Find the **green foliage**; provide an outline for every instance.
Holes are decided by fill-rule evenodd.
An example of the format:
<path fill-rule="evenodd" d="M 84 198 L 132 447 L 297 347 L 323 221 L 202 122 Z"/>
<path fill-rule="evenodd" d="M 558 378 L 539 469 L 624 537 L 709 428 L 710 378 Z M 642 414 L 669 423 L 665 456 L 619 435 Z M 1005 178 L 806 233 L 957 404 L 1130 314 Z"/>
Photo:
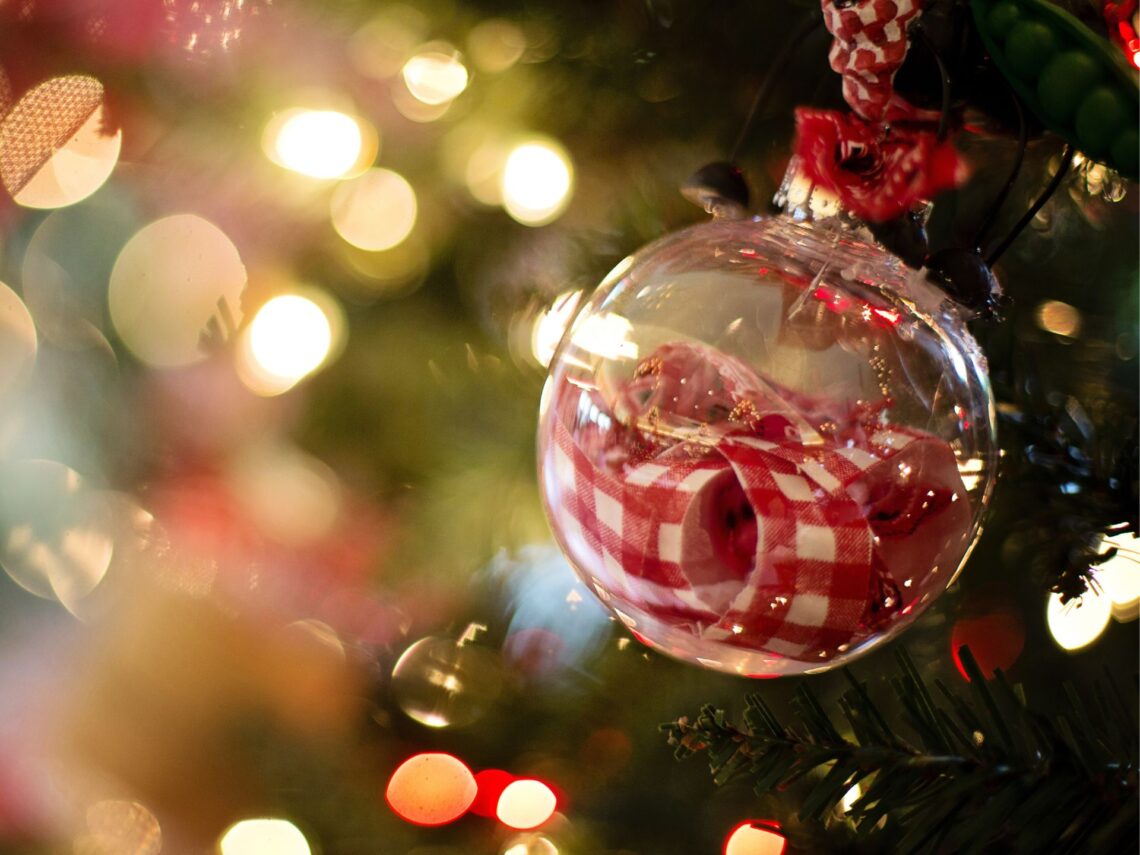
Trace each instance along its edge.
<path fill-rule="evenodd" d="M 817 829 L 842 810 L 840 801 L 857 784 L 862 794 L 847 810 L 846 819 L 855 829 L 860 850 L 917 853 L 1009 851 L 1018 853 L 1055 852 L 1107 853 L 1124 851 L 1138 839 L 1136 716 L 1108 677 L 1087 697 L 1066 683 L 1064 711 L 1050 718 L 1034 711 L 1000 671 L 988 682 L 967 648 L 960 655 L 971 682 L 966 698 L 935 680 L 933 693 L 911 659 L 900 650 L 897 676 L 891 682 L 903 727 L 891 725 L 862 682 L 846 671 L 849 687 L 838 702 L 848 733 L 842 733 L 807 684 L 801 684 L 793 701 L 797 724 L 785 726 L 758 693 L 747 696 L 742 727 L 731 723 L 724 710 L 705 705 L 694 721 L 686 717 L 662 726 L 679 759 L 705 751 L 715 785 L 746 777 L 760 796 L 777 792 L 798 800 L 798 819 Z"/>

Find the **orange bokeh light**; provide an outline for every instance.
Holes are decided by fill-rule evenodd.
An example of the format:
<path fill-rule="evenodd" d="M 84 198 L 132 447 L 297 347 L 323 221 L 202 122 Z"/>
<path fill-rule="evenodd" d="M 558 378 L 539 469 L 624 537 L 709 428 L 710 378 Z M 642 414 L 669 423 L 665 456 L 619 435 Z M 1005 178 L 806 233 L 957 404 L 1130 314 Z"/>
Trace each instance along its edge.
<path fill-rule="evenodd" d="M 764 820 L 748 820 L 737 825 L 730 831 L 725 843 L 724 855 L 783 855 L 786 847 L 786 840 L 782 834 L 777 823 Z"/>
<path fill-rule="evenodd" d="M 450 823 L 466 813 L 476 796 L 477 787 L 474 775 L 464 763 L 454 756 L 443 753 L 423 753 L 415 755 L 402 763 L 392 774 L 385 793 L 387 803 L 395 813 L 408 822 L 423 826 L 436 826 Z"/>

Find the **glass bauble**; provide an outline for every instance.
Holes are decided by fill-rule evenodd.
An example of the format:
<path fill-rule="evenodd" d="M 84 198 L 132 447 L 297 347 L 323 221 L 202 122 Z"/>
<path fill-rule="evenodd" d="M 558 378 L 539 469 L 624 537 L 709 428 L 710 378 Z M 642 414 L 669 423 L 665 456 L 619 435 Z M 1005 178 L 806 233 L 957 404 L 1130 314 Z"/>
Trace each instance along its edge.
<path fill-rule="evenodd" d="M 639 640 L 676 658 L 719 670 L 755 676 L 805 673 L 828 668 L 877 646 L 915 620 L 951 583 L 975 542 L 996 469 L 994 406 L 983 357 L 953 302 L 895 258 L 849 229 L 820 227 L 782 216 L 701 224 L 663 238 L 617 265 L 574 319 L 554 356 L 542 400 L 538 440 L 541 492 L 555 536 L 580 576 Z"/>

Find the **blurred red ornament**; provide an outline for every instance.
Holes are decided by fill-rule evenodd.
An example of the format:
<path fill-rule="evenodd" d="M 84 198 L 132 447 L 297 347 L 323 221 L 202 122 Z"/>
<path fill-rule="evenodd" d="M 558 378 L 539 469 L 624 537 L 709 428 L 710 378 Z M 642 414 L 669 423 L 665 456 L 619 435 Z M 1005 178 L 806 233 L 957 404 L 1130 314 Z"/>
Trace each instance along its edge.
<path fill-rule="evenodd" d="M 938 140 L 934 133 L 865 122 L 857 116 L 831 111 L 800 108 L 796 112 L 796 132 L 795 153 L 802 162 L 805 173 L 818 185 L 835 194 L 847 210 L 870 222 L 883 222 L 900 216 L 943 190 L 956 186 L 966 178 L 966 169 L 952 144 Z"/>
<path fill-rule="evenodd" d="M 970 680 L 962 664 L 959 650 L 963 646 L 967 646 L 987 678 L 993 678 L 995 670 L 1008 671 L 1016 662 L 1024 649 L 1025 637 L 1024 625 L 1018 613 L 1011 608 L 996 608 L 977 615 L 960 618 L 954 625 L 951 637 L 952 656 L 956 667 L 964 679 Z"/>

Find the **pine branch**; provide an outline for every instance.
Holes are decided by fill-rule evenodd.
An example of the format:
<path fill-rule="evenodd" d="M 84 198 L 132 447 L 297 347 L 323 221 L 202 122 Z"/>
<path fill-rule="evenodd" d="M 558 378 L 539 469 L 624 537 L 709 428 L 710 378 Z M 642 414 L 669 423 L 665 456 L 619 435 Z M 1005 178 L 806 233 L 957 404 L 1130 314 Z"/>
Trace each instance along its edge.
<path fill-rule="evenodd" d="M 965 647 L 960 658 L 971 680 L 968 700 L 936 681 L 937 700 L 906 653 L 899 651 L 899 676 L 892 681 L 910 738 L 891 726 L 862 683 L 845 670 L 850 686 L 837 703 L 851 735 L 843 735 L 810 689 L 801 683 L 793 702 L 798 719 L 796 727 L 785 726 L 757 693 L 747 696 L 742 727 L 731 723 L 724 711 L 705 705 L 695 719 L 684 717 L 662 726 L 679 759 L 706 752 L 715 785 L 742 777 L 751 781 L 758 796 L 784 790 L 803 780 L 798 819 L 818 825 L 839 810 L 840 801 L 858 783 L 862 793 L 846 813 L 864 846 L 901 853 L 1004 851 L 1030 853 L 1043 851 L 1092 853 L 1125 851 L 1137 837 L 1137 722 L 1133 713 L 1107 676 L 1088 699 L 1066 685 L 1066 710 L 1053 720 L 1034 712 L 1000 672 L 989 682 Z"/>

